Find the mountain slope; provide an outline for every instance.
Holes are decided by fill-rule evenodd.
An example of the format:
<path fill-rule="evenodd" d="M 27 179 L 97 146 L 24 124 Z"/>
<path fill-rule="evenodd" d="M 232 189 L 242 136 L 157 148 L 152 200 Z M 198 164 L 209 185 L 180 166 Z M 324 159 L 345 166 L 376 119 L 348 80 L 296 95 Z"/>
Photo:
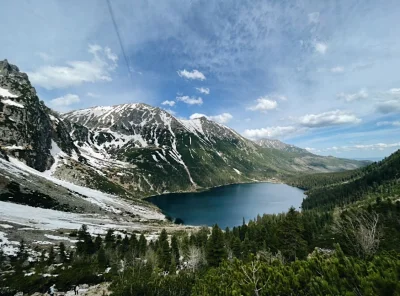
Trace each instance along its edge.
<path fill-rule="evenodd" d="M 30 166 L 40 171 L 48 170 L 55 161 L 51 153 L 52 142 L 57 143 L 65 153 L 70 154 L 74 151 L 80 153 L 73 144 L 62 121 L 58 120 L 50 109 L 45 106 L 43 102 L 39 101 L 35 90 L 31 85 L 26 74 L 20 72 L 16 66 L 9 64 L 7 60 L 0 61 L 0 146 L 10 154 L 22 159 Z"/>
<path fill-rule="evenodd" d="M 129 190 L 143 195 L 158 194 L 164 192 L 193 190 L 226 184 L 278 178 L 298 172 L 323 172 L 358 168 L 362 163 L 356 161 L 340 160 L 334 158 L 317 156 L 310 153 L 293 149 L 282 150 L 261 147 L 227 127 L 209 120 L 204 117 L 192 120 L 180 120 L 161 109 L 143 104 L 124 104 L 115 106 L 97 107 L 74 111 L 61 115 L 65 122 L 70 122 L 70 134 L 76 146 L 80 147 L 81 155 L 87 159 L 89 165 L 100 165 L 102 172 L 110 170 L 110 175 L 119 169 L 119 178 L 113 178 L 119 184 L 128 184 Z M 108 164 L 114 160 L 129 164 L 129 170 L 125 167 L 122 172 L 117 166 Z"/>
<path fill-rule="evenodd" d="M 179 120 L 162 109 L 143 104 L 127 104 L 78 110 L 60 115 L 46 107 L 39 99 L 27 76 L 5 60 L 0 63 L 0 154 L 23 161 L 26 165 L 54 178 L 127 198 L 143 197 L 168 192 L 192 191 L 226 184 L 280 179 L 300 172 L 304 173 L 338 171 L 357 168 L 365 164 L 361 162 L 318 156 L 294 148 L 280 149 L 270 146 L 266 148 L 244 138 L 230 128 L 209 120 L 204 117 L 192 120 Z"/>
<path fill-rule="evenodd" d="M 309 175 L 305 177 L 300 177 L 289 181 L 290 184 L 308 189 L 307 193 L 308 197 L 304 200 L 302 205 L 304 209 L 310 209 L 319 208 L 330 209 L 335 207 L 379 197 L 380 199 L 383 197 L 398 201 L 400 194 L 400 149 L 388 157 L 381 161 L 356 170 L 339 173 Z"/>
<path fill-rule="evenodd" d="M 288 152 L 291 152 L 305 154 L 311 154 L 310 152 L 305 149 L 300 148 L 293 145 L 287 144 L 275 139 L 262 138 L 255 141 L 254 142 L 260 146 L 266 148 L 276 149 Z"/>

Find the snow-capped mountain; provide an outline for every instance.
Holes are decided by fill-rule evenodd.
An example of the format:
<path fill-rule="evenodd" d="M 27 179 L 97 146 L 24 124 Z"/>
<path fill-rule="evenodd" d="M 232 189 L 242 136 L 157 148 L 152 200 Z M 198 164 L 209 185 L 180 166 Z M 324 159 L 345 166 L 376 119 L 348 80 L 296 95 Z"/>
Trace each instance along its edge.
<path fill-rule="evenodd" d="M 264 148 L 277 149 L 283 151 L 296 153 L 305 154 L 311 154 L 310 152 L 305 149 L 292 145 L 284 143 L 276 139 L 272 139 L 264 138 L 263 139 L 259 139 L 255 141 L 254 142 Z"/>
<path fill-rule="evenodd" d="M 26 74 L 20 72 L 18 68 L 5 61 L 0 62 L 0 154 L 5 159 L 9 157 L 23 162 L 28 166 L 49 176 L 79 186 L 87 187 L 111 194 L 133 198 L 142 197 L 169 192 L 190 191 L 233 183 L 277 179 L 300 172 L 322 172 L 356 168 L 364 164 L 361 162 L 317 156 L 296 147 L 277 142 L 263 142 L 255 143 L 243 137 L 228 127 L 209 120 L 204 117 L 191 120 L 180 120 L 162 109 L 144 104 L 126 104 L 78 110 L 61 115 L 48 108 L 40 101 Z"/>

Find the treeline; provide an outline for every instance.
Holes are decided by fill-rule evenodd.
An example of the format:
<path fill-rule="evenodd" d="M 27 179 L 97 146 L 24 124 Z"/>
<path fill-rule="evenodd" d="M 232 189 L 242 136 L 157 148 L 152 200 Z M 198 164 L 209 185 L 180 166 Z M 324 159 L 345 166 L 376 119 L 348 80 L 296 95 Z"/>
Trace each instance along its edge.
<path fill-rule="evenodd" d="M 306 189 L 311 188 L 307 192 L 307 198 L 303 201 L 302 206 L 303 210 L 318 209 L 329 210 L 347 205 L 363 199 L 371 194 L 387 196 L 397 194 L 400 188 L 400 150 L 378 163 L 374 163 L 364 168 L 358 170 L 347 172 L 322 175 L 311 175 L 302 177 L 292 181 L 293 185 Z"/>
<path fill-rule="evenodd" d="M 76 234 L 78 242 L 73 252 L 67 252 L 63 244 L 42 254 L 39 262 L 30 262 L 23 243 L 17 256 L 12 258 L 1 257 L 0 263 L 2 295 L 14 295 L 17 290 L 32 293 L 38 291 L 44 292 L 53 282 L 61 290 L 68 290 L 74 284 L 93 284 L 105 281 L 112 281 L 111 289 L 115 295 L 291 295 L 293 290 L 299 295 L 361 295 L 352 293 L 357 290 L 364 295 L 398 295 L 400 274 L 398 253 L 400 246 L 400 202 L 394 203 L 389 200 L 379 200 L 364 210 L 358 209 L 339 212 L 297 211 L 292 208 L 285 214 L 260 216 L 246 224 L 223 231 L 216 225 L 210 229 L 205 227 L 193 233 L 179 232 L 168 235 L 164 229 L 155 241 L 147 241 L 144 233 L 123 236 L 111 230 L 103 237 L 92 237 L 84 225 Z"/>
<path fill-rule="evenodd" d="M 363 169 L 357 169 L 355 170 L 343 171 L 339 172 L 327 173 L 307 174 L 299 176 L 293 177 L 286 179 L 286 183 L 292 186 L 297 187 L 304 190 L 308 190 L 319 187 L 323 187 L 345 183 L 358 178 L 364 174 Z"/>

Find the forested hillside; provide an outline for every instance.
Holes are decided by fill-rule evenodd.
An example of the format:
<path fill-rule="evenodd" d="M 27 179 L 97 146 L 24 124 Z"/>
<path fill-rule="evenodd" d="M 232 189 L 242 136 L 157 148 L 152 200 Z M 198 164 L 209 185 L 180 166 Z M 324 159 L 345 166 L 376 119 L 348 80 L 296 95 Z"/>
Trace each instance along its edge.
<path fill-rule="evenodd" d="M 347 210 L 340 213 L 321 210 L 298 212 L 292 208 L 286 214 L 261 216 L 238 227 L 222 231 L 216 224 L 211 230 L 205 227 L 191 233 L 183 231 L 168 235 L 164 229 L 157 239 L 147 242 L 143 234 L 124 235 L 110 230 L 105 237 L 91 237 L 85 226 L 69 236 L 78 240 L 75 251 L 67 252 L 64 243 L 43 252 L 40 262 L 30 262 L 22 241 L 17 256 L 10 259 L 1 256 L 1 295 L 13 295 L 18 291 L 32 293 L 38 291 L 44 292 L 53 282 L 60 291 L 65 291 L 75 284 L 94 284 L 111 280 L 112 295 L 281 295 L 399 295 L 400 291 L 400 203 L 387 200 L 371 203 L 367 209 Z"/>
<path fill-rule="evenodd" d="M 373 197 L 377 198 L 382 196 L 396 198 L 400 193 L 400 149 L 390 156 L 381 161 L 357 170 L 327 174 L 317 174 L 299 177 L 289 180 L 289 184 L 308 190 L 307 197 L 303 203 L 303 209 L 323 208 L 328 209 L 332 209 L 337 206 L 343 206 L 350 203 Z"/>
<path fill-rule="evenodd" d="M 310 175 L 305 178 L 292 179 L 292 183 L 309 190 L 301 212 L 291 208 L 287 213 L 276 215 L 262 215 L 235 228 L 222 230 L 216 225 L 210 229 L 205 227 L 198 230 L 168 232 L 164 230 L 156 237 L 146 238 L 144 233 L 127 233 L 111 230 L 104 236 L 91 237 L 86 225 L 78 231 L 69 233 L 71 240 L 76 242 L 75 248 L 68 248 L 62 243 L 58 246 L 51 246 L 43 251 L 39 261 L 31 261 L 23 241 L 16 256 L 7 257 L 0 253 L 0 295 L 13 295 L 20 290 L 27 293 L 44 292 L 53 283 L 61 291 L 68 291 L 72 285 L 111 282 L 110 289 L 113 295 L 121 296 L 132 295 L 322 295 L 400 295 L 400 248 L 399 151 L 389 157 L 360 170 L 343 173 Z"/>

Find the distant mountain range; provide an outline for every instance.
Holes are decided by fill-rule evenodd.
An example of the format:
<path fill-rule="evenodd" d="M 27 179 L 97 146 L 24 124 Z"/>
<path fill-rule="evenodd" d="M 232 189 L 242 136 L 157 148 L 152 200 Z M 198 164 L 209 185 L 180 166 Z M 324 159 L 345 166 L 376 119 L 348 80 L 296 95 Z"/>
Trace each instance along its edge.
<path fill-rule="evenodd" d="M 275 149 L 283 151 L 290 152 L 307 155 L 308 155 L 312 154 L 307 150 L 293 145 L 287 144 L 275 139 L 260 139 L 255 141 L 255 143 L 261 146 L 261 147 Z"/>
<path fill-rule="evenodd" d="M 18 67 L 10 64 L 6 61 L 0 61 L 0 156 L 4 161 L 11 159 L 11 167 L 18 161 L 46 176 L 83 187 L 128 198 L 139 198 L 169 192 L 193 191 L 232 183 L 277 180 L 300 173 L 331 172 L 358 168 L 364 166 L 369 162 L 314 155 L 306 150 L 274 140 L 265 139 L 254 142 L 245 138 L 230 128 L 203 117 L 191 120 L 178 119 L 164 110 L 141 103 L 91 108 L 69 112 L 61 115 L 45 106 L 39 99 L 26 74 L 19 71 Z M 4 176 L 0 184 L 0 192 L 11 192 L 8 188 L 12 178 L 4 164 L 0 169 L 0 177 Z M 22 190 L 33 191 L 32 184 L 25 186 L 21 177 L 17 182 Z M 35 186 L 34 191 L 49 195 L 51 191 L 47 191 L 39 186 Z"/>

